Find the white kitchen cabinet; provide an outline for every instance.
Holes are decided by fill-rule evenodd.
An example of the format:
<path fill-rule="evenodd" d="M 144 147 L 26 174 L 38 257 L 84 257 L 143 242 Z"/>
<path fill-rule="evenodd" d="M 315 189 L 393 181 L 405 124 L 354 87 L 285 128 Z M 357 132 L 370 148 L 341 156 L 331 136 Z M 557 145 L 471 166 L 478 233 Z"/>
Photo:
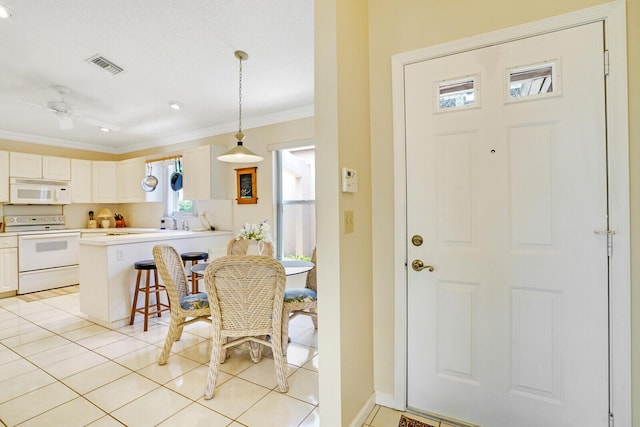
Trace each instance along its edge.
<path fill-rule="evenodd" d="M 95 203 L 118 203 L 118 161 L 92 161 L 92 201 Z"/>
<path fill-rule="evenodd" d="M 217 160 L 217 156 L 226 151 L 226 148 L 214 145 L 205 145 L 183 151 L 183 198 L 189 200 L 227 199 L 227 168 L 226 164 Z"/>
<path fill-rule="evenodd" d="M 38 154 L 19 153 L 10 152 L 10 177 L 58 180 L 70 181 L 71 177 L 70 159 L 61 157 L 45 156 Z"/>
<path fill-rule="evenodd" d="M 71 174 L 70 159 L 68 158 L 48 156 L 42 156 L 42 178 L 45 179 L 58 180 L 71 181 Z"/>
<path fill-rule="evenodd" d="M 42 178 L 42 155 L 11 152 L 10 155 L 10 166 L 9 168 L 11 177 L 31 178 L 40 179 Z"/>
<path fill-rule="evenodd" d="M 5 237 L 0 237 L 0 295 L 6 292 L 17 292 L 18 286 L 18 263 L 17 240 L 17 236 L 7 236 Z"/>
<path fill-rule="evenodd" d="M 145 202 L 146 199 L 145 192 L 141 187 L 140 183 L 145 175 L 145 160 L 142 158 L 133 158 L 118 162 L 118 193 L 119 201 L 123 203 L 140 202 Z"/>
<path fill-rule="evenodd" d="M 71 159 L 71 199 L 72 203 L 92 203 L 92 162 L 89 160 L 75 159 Z"/>
<path fill-rule="evenodd" d="M 0 151 L 0 203 L 5 203 L 9 201 L 9 152 L 5 151 Z"/>

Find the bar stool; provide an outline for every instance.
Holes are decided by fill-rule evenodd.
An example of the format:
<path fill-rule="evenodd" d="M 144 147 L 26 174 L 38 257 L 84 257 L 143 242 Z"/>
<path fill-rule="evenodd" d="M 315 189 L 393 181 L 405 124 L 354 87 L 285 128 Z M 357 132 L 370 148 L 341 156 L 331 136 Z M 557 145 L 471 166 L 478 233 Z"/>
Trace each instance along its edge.
<path fill-rule="evenodd" d="M 144 315 L 144 331 L 148 330 L 148 317 L 157 314 L 160 318 L 162 312 L 170 310 L 170 305 L 160 302 L 160 295 L 162 291 L 166 291 L 165 287 L 159 284 L 156 266 L 154 260 L 147 260 L 139 261 L 134 264 L 134 268 L 138 271 L 135 285 L 134 296 L 130 318 L 130 325 L 134 324 L 136 311 Z M 156 306 L 154 311 L 149 311 L 150 299 L 150 294 L 155 294 Z M 140 292 L 145 294 L 143 307 L 137 308 L 138 296 Z M 146 277 L 144 285 L 140 286 L 142 272 L 146 270 Z M 151 274 L 152 270 L 154 277 L 154 284 L 150 283 Z"/>
<path fill-rule="evenodd" d="M 190 267 L 192 267 L 197 264 L 200 260 L 204 261 L 208 260 L 208 252 L 186 252 L 181 254 L 181 258 L 185 267 L 186 267 L 187 260 L 191 262 Z M 198 284 L 199 276 L 194 272 L 189 269 L 191 272 L 189 279 L 192 283 L 192 293 L 194 294 L 199 293 L 199 288 Z"/>

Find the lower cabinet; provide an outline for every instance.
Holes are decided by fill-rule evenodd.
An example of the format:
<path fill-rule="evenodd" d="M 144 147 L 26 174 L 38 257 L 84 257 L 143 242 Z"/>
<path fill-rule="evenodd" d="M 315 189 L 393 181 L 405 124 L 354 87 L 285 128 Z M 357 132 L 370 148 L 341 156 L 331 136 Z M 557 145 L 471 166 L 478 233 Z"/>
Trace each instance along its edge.
<path fill-rule="evenodd" d="M 6 292 L 17 291 L 18 287 L 18 259 L 17 248 L 0 248 L 0 296 Z"/>

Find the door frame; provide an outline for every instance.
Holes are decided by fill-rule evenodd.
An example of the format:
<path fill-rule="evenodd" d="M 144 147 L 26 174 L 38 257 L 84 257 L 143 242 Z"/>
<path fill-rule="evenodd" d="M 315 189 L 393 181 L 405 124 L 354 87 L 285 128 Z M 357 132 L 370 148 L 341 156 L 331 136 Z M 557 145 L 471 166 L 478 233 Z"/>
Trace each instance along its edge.
<path fill-rule="evenodd" d="M 624 0 L 617 0 L 613 2 L 557 16 L 401 54 L 392 56 L 392 84 L 394 167 L 394 214 L 396 219 L 394 227 L 394 293 L 395 299 L 394 334 L 395 338 L 394 387 L 393 401 L 377 402 L 403 410 L 407 407 L 407 276 L 406 179 L 404 76 L 404 67 L 410 64 L 528 37 L 552 32 L 597 21 L 604 21 L 605 47 L 609 52 L 609 74 L 605 80 L 606 92 L 608 195 L 610 229 L 615 230 L 613 254 L 609 261 L 609 306 L 610 408 L 618 425 L 631 425 L 631 364 L 630 271 L 630 226 L 627 80 L 626 7 Z"/>

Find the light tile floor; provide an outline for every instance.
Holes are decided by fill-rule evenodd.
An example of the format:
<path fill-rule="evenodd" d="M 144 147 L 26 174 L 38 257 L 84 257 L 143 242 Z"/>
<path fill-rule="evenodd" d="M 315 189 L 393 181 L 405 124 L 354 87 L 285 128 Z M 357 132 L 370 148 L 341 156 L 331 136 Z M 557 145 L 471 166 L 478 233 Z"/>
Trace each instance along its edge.
<path fill-rule="evenodd" d="M 254 365 L 244 348 L 232 350 L 230 358 L 222 366 L 213 400 L 204 400 L 203 396 L 210 354 L 210 327 L 202 322 L 185 328 L 181 341 L 175 344 L 167 365 L 161 367 L 156 363 L 168 329 L 168 313 L 151 321 L 147 332 L 143 332 L 141 315 L 134 324 L 113 331 L 85 320 L 79 309 L 79 293 L 71 294 L 28 302 L 16 297 L 0 299 L 0 422 L 5 426 L 180 426 L 314 427 L 319 425 L 317 332 L 308 316 L 300 316 L 293 320 L 290 329 L 291 343 L 288 349 L 287 367 L 290 390 L 285 394 L 278 392 L 273 360 L 269 354 Z M 377 427 L 383 424 L 369 423 Z"/>

